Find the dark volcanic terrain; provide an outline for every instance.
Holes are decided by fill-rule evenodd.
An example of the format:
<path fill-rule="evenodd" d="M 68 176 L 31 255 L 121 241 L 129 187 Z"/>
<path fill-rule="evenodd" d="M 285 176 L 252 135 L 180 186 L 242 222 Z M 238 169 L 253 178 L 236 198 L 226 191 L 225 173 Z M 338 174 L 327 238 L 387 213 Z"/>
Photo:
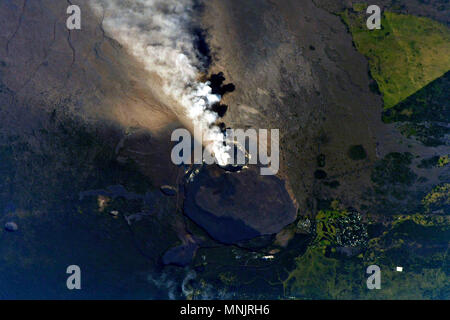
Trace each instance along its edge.
<path fill-rule="evenodd" d="M 203 18 L 208 31 L 214 62 L 211 68 L 213 72 L 223 71 L 225 78 L 236 86 L 236 90 L 225 97 L 223 102 L 230 106 L 224 120 L 228 126 L 236 128 L 279 128 L 281 139 L 281 176 L 285 178 L 302 215 L 315 215 L 322 200 L 339 199 L 344 207 L 365 208 L 371 205 L 373 199 L 366 196 L 372 187 L 371 174 L 373 164 L 390 152 L 410 152 L 424 156 L 436 153 L 444 153 L 445 147 L 435 149 L 425 148 L 419 143 L 404 139 L 393 126 L 384 124 L 381 119 L 383 104 L 380 94 L 370 89 L 374 81 L 370 77 L 368 62 L 354 47 L 351 36 L 339 17 L 333 13 L 349 5 L 323 1 L 293 0 L 271 1 L 267 0 L 245 1 L 232 0 L 226 1 L 209 1 L 205 8 Z M 363 149 L 364 157 L 355 159 L 348 155 L 354 147 Z"/>
<path fill-rule="evenodd" d="M 103 17 L 92 13 L 87 0 L 74 1 L 35 0 L 0 0 L 0 213 L 0 225 L 15 226 L 0 232 L 0 298 L 25 298 L 243 298 L 347 298 L 355 292 L 330 294 L 324 284 L 315 285 L 325 275 L 337 278 L 342 274 L 359 274 L 353 265 L 372 264 L 375 254 L 362 255 L 368 238 L 382 237 L 394 214 L 412 214 L 424 209 L 423 198 L 436 184 L 449 181 L 449 167 L 434 165 L 448 154 L 448 143 L 428 146 L 401 133 L 397 123 L 382 123 L 383 99 L 369 70 L 368 60 L 357 50 L 351 33 L 338 14 L 353 5 L 353 1 L 308 0 L 210 0 L 196 7 L 192 31 L 197 36 L 195 44 L 207 66 L 197 78 L 212 81 L 213 93 L 224 94 L 220 104 L 213 105 L 222 128 L 280 129 L 280 171 L 275 176 L 261 176 L 257 167 L 229 170 L 216 166 L 174 165 L 171 160 L 173 129 L 187 126 L 172 101 L 163 95 L 161 76 L 146 71 L 129 49 L 104 29 Z M 448 1 L 379 1 L 392 12 L 422 15 L 448 25 Z M 81 264 L 86 282 L 83 292 L 67 291 L 65 285 L 67 265 Z M 320 246 L 328 231 L 326 223 L 350 227 L 348 239 L 330 248 Z M 70 31 L 66 28 L 67 6 L 75 2 L 82 8 L 82 29 Z M 428 221 L 415 229 L 433 249 L 447 249 L 441 240 L 424 237 L 430 229 L 448 236 L 448 229 L 427 225 Z M 313 281 L 314 290 L 303 295 L 304 282 L 294 280 L 302 275 Z M 386 259 L 384 248 L 377 253 L 392 267 L 400 249 Z M 336 271 L 343 252 L 353 266 Z M 433 202 L 426 210 L 444 214 L 444 210 Z M 442 186 L 430 200 L 437 200 L 447 190 Z M 368 232 L 365 224 L 370 217 L 374 223 Z M 402 254 L 423 245 L 413 243 Z M 353 215 L 334 217 L 346 209 Z M 350 291 L 348 283 L 348 279 L 338 283 Z M 381 239 L 390 245 L 398 239 Z M 435 82 L 447 84 L 448 76 Z M 401 105 L 397 114 L 405 116 Z"/>

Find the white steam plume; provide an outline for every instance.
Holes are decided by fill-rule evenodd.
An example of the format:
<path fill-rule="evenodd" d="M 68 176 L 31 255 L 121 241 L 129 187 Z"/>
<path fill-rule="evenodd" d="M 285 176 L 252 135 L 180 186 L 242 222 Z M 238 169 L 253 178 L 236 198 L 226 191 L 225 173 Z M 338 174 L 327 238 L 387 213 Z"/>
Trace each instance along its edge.
<path fill-rule="evenodd" d="M 217 114 L 210 110 L 211 106 L 221 100 L 221 95 L 212 94 L 212 90 L 208 82 L 203 83 L 198 81 L 198 77 L 203 68 L 204 64 L 195 47 L 195 38 L 190 29 L 192 23 L 194 0 L 89 0 L 90 4 L 99 15 L 104 15 L 103 25 L 106 31 L 129 50 L 132 55 L 144 64 L 147 71 L 157 74 L 162 80 L 162 90 L 164 94 L 173 99 L 182 107 L 181 113 L 193 122 L 194 127 L 204 128 L 204 140 L 212 142 L 207 146 L 220 165 L 226 165 L 229 159 L 228 148 L 223 145 L 224 136 L 219 128 L 214 124 L 217 119 Z"/>

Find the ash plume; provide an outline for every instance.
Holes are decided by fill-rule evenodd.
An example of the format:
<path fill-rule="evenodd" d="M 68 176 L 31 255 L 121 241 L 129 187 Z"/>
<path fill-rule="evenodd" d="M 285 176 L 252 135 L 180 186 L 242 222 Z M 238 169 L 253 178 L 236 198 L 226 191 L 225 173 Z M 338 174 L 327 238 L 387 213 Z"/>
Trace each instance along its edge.
<path fill-rule="evenodd" d="M 207 62 L 207 57 L 202 57 L 195 45 L 197 39 L 192 25 L 194 16 L 194 0 L 92 0 L 88 2 L 97 14 L 104 17 L 103 22 L 104 29 L 121 44 L 139 61 L 143 64 L 148 72 L 156 75 L 160 78 L 162 94 L 180 106 L 173 109 L 176 114 L 191 121 L 194 128 L 200 128 L 203 132 L 203 140 L 208 142 L 206 147 L 220 165 L 225 165 L 229 159 L 228 147 L 224 146 L 224 136 L 219 127 L 215 125 L 218 115 L 210 108 L 221 100 L 221 96 L 213 93 L 209 82 L 202 82 L 198 80 L 199 76 L 205 69 Z"/>

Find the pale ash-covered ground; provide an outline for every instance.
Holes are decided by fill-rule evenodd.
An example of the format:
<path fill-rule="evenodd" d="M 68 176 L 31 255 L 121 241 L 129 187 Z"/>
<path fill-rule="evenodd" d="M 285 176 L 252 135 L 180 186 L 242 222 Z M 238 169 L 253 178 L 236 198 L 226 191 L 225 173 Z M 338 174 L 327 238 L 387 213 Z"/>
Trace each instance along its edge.
<path fill-rule="evenodd" d="M 110 125 L 123 132 L 123 139 L 132 144 L 139 143 L 140 129 L 152 132 L 153 139 L 137 154 L 130 148 L 119 148 L 124 145 L 119 140 L 113 141 L 107 135 L 103 137 L 125 156 L 130 153 L 158 183 L 173 183 L 177 175 L 176 170 L 167 165 L 170 161 L 170 134 L 173 128 L 177 126 L 176 118 L 169 108 L 155 98 L 154 94 L 147 84 L 149 75 L 143 72 L 143 68 L 129 56 L 124 48 L 105 33 L 101 24 L 101 18 L 92 15 L 87 4 L 81 0 L 79 4 L 82 9 L 82 30 L 69 31 L 66 27 L 68 1 L 8 1 L 1 3 L 0 32 L 0 58 L 3 64 L 1 71 L 2 81 L 13 94 L 19 105 L 30 104 L 34 106 L 25 111 L 15 108 L 3 108 L 2 124 L 20 119 L 14 126 L 13 133 L 29 132 L 45 125 L 47 114 L 55 111 L 68 117 L 75 117 L 101 130 L 102 126 Z M 137 131 L 137 142 L 133 142 L 134 136 L 130 133 Z M 142 159 L 142 154 L 147 155 L 146 160 Z M 4 130 L 8 130 L 8 125 L 4 125 Z M 154 143 L 159 140 L 165 143 Z"/>

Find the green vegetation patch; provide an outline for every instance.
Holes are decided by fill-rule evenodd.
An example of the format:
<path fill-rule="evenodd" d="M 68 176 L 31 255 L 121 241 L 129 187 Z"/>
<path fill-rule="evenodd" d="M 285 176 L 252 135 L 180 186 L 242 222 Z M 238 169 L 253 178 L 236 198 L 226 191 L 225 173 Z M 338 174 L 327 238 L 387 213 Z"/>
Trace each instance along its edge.
<path fill-rule="evenodd" d="M 446 183 L 441 185 L 436 186 L 431 192 L 426 195 L 422 202 L 427 212 L 434 211 L 450 212 L 450 183 Z"/>
<path fill-rule="evenodd" d="M 449 155 L 439 156 L 437 155 L 432 157 L 421 160 L 420 164 L 418 166 L 419 168 L 423 168 L 428 169 L 434 167 L 443 167 L 447 166 L 450 162 L 450 160 Z"/>
<path fill-rule="evenodd" d="M 386 155 L 387 156 L 376 164 L 372 173 L 372 181 L 381 186 L 387 184 L 401 184 L 410 186 L 414 183 L 417 177 L 415 173 L 408 167 L 412 164 L 413 154 L 407 152 L 403 153 L 394 152 Z"/>
<path fill-rule="evenodd" d="M 320 248 L 324 253 L 328 246 L 337 247 L 337 246 L 350 247 L 364 247 L 366 244 L 368 235 L 366 226 L 363 222 L 361 216 L 358 212 L 342 210 L 320 210 L 316 216 L 315 241 L 314 239 L 313 246 Z"/>
<path fill-rule="evenodd" d="M 377 235 L 371 239 L 359 255 L 349 258 L 343 258 L 324 248 L 332 246 L 331 240 L 336 239 L 336 220 L 347 216 L 346 212 L 328 211 L 318 213 L 317 233 L 316 238 L 305 253 L 295 259 L 296 265 L 283 282 L 285 296 L 290 298 L 305 299 L 443 299 L 449 299 L 450 285 L 449 269 L 448 242 L 450 221 L 448 217 L 420 214 L 398 216 Z M 366 268 L 371 264 L 379 265 L 382 274 L 380 290 L 369 290 L 366 286 Z M 395 268 L 400 262 L 405 271 L 401 273 L 396 272 Z"/>
<path fill-rule="evenodd" d="M 383 111 L 383 121 L 387 123 L 397 122 L 401 121 L 406 123 L 406 121 L 416 123 L 436 121 L 435 122 L 450 122 L 450 72 L 447 72 L 441 77 L 433 81 L 415 93 L 393 107 Z"/>
<path fill-rule="evenodd" d="M 374 206 L 371 210 L 376 212 L 390 215 L 393 214 L 405 213 L 418 210 L 421 205 L 420 201 L 424 195 L 424 190 L 415 187 L 417 182 L 421 182 L 423 180 L 416 175 L 410 167 L 414 156 L 408 152 L 403 153 L 393 152 L 388 154 L 382 159 L 376 162 L 372 170 L 371 177 L 373 184 L 373 194 L 372 192 Z"/>
<path fill-rule="evenodd" d="M 355 146 L 351 146 L 348 151 L 348 156 L 353 160 L 362 160 L 366 158 L 367 156 L 367 154 L 363 146 L 361 145 L 353 145 Z"/>
<path fill-rule="evenodd" d="M 341 16 L 352 34 L 357 49 L 368 58 L 372 76 L 376 81 L 383 96 L 385 109 L 389 109 L 450 70 L 450 31 L 447 26 L 427 18 L 398 14 L 390 12 L 384 12 L 381 23 L 382 27 L 380 30 L 368 30 L 366 24 L 367 16 L 364 11 L 358 12 L 346 10 Z"/>
<path fill-rule="evenodd" d="M 450 163 L 450 159 L 449 155 L 443 155 L 445 156 L 440 156 L 437 164 L 439 168 L 440 167 L 444 167 L 446 166 Z"/>
<path fill-rule="evenodd" d="M 445 143 L 443 138 L 450 133 L 450 128 L 448 124 L 450 120 L 450 72 L 447 72 L 445 75 L 435 80 L 395 106 L 383 111 L 383 120 L 385 123 L 402 122 L 400 129 L 403 134 L 408 137 L 414 137 L 425 145 L 430 146 L 437 146 Z"/>

